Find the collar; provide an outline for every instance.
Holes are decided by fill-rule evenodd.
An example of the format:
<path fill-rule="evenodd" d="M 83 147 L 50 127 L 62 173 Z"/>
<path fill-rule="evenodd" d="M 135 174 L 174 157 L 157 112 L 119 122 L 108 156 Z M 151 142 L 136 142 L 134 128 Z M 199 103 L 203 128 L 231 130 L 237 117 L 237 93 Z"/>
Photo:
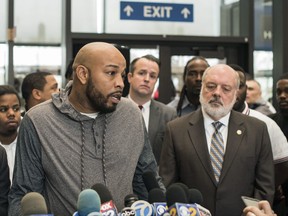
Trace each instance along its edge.
<path fill-rule="evenodd" d="M 243 109 L 242 114 L 247 115 L 251 114 L 250 113 L 250 110 L 246 101 L 244 102 L 245 106 L 244 111 Z"/>
<path fill-rule="evenodd" d="M 143 104 L 137 104 L 131 97 L 129 93 L 128 97 L 136 106 L 141 105 L 143 106 L 143 109 L 148 109 L 150 107 L 151 101 L 150 99 L 148 102 L 147 102 Z"/>

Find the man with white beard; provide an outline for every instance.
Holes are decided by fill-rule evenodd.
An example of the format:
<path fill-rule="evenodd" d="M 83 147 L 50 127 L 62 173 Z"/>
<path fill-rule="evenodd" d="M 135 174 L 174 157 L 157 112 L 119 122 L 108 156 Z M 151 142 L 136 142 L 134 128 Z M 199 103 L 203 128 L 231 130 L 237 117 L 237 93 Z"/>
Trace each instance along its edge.
<path fill-rule="evenodd" d="M 209 68 L 204 72 L 202 80 L 202 86 L 200 96 L 201 108 L 190 114 L 174 120 L 168 123 L 164 139 L 162 152 L 160 162 L 160 174 L 166 187 L 176 182 L 181 182 L 185 184 L 190 188 L 196 188 L 202 193 L 204 200 L 202 205 L 210 210 L 211 214 L 215 216 L 240 216 L 245 208 L 240 196 L 247 196 L 256 198 L 262 200 L 268 200 L 271 204 L 273 200 L 274 190 L 274 171 L 273 160 L 270 141 L 266 125 L 261 121 L 234 111 L 232 109 L 235 102 L 239 85 L 239 75 L 230 67 L 224 64 L 220 64 Z"/>

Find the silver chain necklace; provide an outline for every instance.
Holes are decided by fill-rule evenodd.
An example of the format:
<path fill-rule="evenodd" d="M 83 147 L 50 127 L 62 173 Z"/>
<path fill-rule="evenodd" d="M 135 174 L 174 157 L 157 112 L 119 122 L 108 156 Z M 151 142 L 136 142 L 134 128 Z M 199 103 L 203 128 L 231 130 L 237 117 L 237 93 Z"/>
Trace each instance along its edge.
<path fill-rule="evenodd" d="M 103 173 L 104 185 L 107 186 L 106 181 L 107 177 L 106 166 L 105 161 L 106 163 L 105 157 L 106 153 L 105 144 L 106 139 L 107 123 L 107 115 L 105 115 L 104 119 L 105 123 L 104 124 L 104 128 L 102 140 L 102 165 Z M 84 173 L 85 169 L 84 164 L 84 158 L 85 146 L 84 125 L 82 121 L 81 120 L 82 138 L 81 155 L 80 157 L 81 161 L 81 191 L 85 190 L 84 189 Z"/>

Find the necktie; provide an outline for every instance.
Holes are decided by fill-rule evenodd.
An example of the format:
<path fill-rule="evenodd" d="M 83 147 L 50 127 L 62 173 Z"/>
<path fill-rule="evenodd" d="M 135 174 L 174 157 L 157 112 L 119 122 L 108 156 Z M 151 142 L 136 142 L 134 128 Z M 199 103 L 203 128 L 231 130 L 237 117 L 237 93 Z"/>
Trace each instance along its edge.
<path fill-rule="evenodd" d="M 143 108 L 143 106 L 142 105 L 138 105 L 138 107 L 141 111 Z"/>
<path fill-rule="evenodd" d="M 215 131 L 212 136 L 210 152 L 211 163 L 214 171 L 214 175 L 217 183 L 218 183 L 222 168 L 223 159 L 224 153 L 224 144 L 222 135 L 219 131 L 222 125 L 222 123 L 217 121 L 217 122 L 212 123 L 215 129 Z"/>

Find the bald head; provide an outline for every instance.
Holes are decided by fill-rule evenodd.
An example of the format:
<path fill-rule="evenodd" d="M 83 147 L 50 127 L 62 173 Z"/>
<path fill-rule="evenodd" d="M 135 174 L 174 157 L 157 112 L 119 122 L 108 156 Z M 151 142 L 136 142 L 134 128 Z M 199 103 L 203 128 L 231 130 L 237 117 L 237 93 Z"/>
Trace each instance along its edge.
<path fill-rule="evenodd" d="M 126 60 L 119 50 L 111 44 L 100 42 L 95 42 L 84 45 L 79 51 L 76 56 L 72 67 L 74 72 L 73 85 L 69 99 L 78 110 L 78 111 L 90 113 L 93 112 L 111 112 L 115 110 L 117 105 L 120 100 L 124 86 L 123 77 L 125 76 Z"/>
<path fill-rule="evenodd" d="M 89 68 L 90 69 L 91 68 L 104 58 L 109 58 L 113 59 L 116 57 L 120 57 L 124 64 L 125 61 L 125 65 L 126 67 L 126 62 L 124 57 L 118 49 L 113 45 L 108 43 L 102 42 L 93 42 L 85 45 L 80 49 L 76 56 L 72 67 L 74 72 L 79 65 L 83 65 Z"/>

